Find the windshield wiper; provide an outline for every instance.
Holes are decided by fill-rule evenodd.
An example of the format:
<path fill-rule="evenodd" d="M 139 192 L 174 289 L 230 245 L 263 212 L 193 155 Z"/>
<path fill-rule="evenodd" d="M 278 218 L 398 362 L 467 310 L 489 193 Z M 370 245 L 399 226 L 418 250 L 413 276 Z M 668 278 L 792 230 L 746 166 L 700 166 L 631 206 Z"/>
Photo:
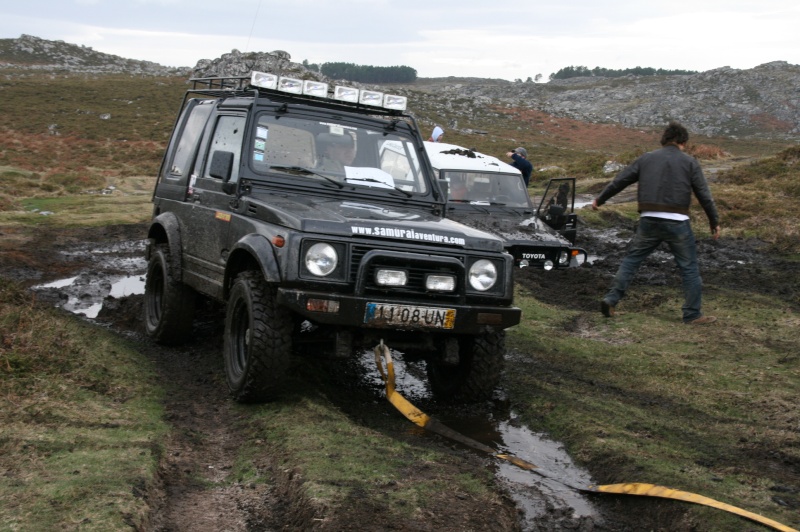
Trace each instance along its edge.
<path fill-rule="evenodd" d="M 455 203 L 460 204 L 467 205 L 471 208 L 473 212 L 480 212 L 486 214 L 491 214 L 491 212 L 487 207 L 491 206 L 487 203 L 479 204 L 481 203 L 474 203 L 468 200 L 456 200 L 450 199 L 447 203 Z M 448 204 L 448 210 L 451 211 L 456 210 L 457 207 Z M 460 209 L 459 212 L 468 212 L 463 209 Z"/>
<path fill-rule="evenodd" d="M 305 175 L 311 175 L 322 178 L 335 185 L 339 188 L 344 188 L 344 185 L 340 182 L 328 176 L 301 166 L 294 166 L 272 165 L 269 167 L 290 173 Z"/>
<path fill-rule="evenodd" d="M 345 179 L 348 184 L 356 184 L 359 182 L 367 182 L 378 183 L 393 188 L 394 190 L 403 194 L 409 198 L 414 197 L 411 193 L 402 189 L 398 187 L 377 179 L 366 177 L 353 177 Z"/>

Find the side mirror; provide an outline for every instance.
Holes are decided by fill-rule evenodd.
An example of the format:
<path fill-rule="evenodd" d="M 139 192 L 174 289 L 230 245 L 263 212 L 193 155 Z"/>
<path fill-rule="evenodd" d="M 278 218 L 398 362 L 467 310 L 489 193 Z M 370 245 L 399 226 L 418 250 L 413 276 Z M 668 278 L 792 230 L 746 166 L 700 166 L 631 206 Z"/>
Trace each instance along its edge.
<path fill-rule="evenodd" d="M 234 157 L 233 152 L 221 151 L 216 151 L 212 156 L 209 168 L 209 176 L 223 180 L 223 191 L 229 194 L 233 193 L 236 189 L 236 183 L 230 183 L 232 173 Z"/>

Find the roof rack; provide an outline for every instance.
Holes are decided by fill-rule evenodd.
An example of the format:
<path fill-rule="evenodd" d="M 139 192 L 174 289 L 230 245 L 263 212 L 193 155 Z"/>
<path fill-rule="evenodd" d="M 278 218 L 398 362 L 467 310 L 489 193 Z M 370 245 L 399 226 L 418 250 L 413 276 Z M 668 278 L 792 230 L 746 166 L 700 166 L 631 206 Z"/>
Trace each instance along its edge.
<path fill-rule="evenodd" d="M 303 94 L 289 93 L 275 89 L 269 89 L 252 85 L 252 76 L 220 76 L 212 77 L 189 78 L 192 88 L 186 92 L 217 98 L 236 97 L 265 97 L 272 101 L 284 103 L 299 102 L 326 108 L 342 110 L 380 116 L 411 117 L 407 113 L 401 110 L 387 108 L 359 103 Z"/>

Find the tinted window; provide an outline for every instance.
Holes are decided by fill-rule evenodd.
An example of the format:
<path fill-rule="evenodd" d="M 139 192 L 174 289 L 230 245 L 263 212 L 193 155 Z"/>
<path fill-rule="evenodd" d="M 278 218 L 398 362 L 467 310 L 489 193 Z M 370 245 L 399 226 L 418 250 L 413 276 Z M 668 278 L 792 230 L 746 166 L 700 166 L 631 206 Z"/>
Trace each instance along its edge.
<path fill-rule="evenodd" d="M 221 116 L 218 120 L 213 133 L 209 150 L 206 167 L 202 177 L 210 178 L 209 172 L 210 166 L 208 162 L 212 161 L 213 154 L 217 151 L 221 151 L 232 152 L 234 155 L 232 173 L 230 182 L 237 182 L 242 145 L 244 135 L 245 117 L 233 116 Z"/>
<path fill-rule="evenodd" d="M 200 104 L 191 109 L 189 117 L 186 120 L 180 134 L 181 136 L 169 166 L 169 177 L 186 177 L 191 169 L 199 139 L 201 137 L 210 113 L 213 109 L 213 105 L 204 105 Z"/>

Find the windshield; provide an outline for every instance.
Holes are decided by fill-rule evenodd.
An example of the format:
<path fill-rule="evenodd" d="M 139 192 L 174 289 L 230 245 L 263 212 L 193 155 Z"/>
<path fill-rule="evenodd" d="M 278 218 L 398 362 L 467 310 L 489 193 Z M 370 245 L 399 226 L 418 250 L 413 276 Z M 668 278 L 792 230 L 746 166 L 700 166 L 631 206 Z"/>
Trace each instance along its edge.
<path fill-rule="evenodd" d="M 530 207 L 529 198 L 521 174 L 510 174 L 460 171 L 442 170 L 442 177 L 448 181 L 449 185 L 448 201 L 455 202 L 504 205 L 502 206 L 526 208 Z"/>
<path fill-rule="evenodd" d="M 283 174 L 292 179 L 307 179 L 324 181 L 342 187 L 347 185 L 400 190 L 407 194 L 427 194 L 428 182 L 421 169 L 421 165 L 411 139 L 394 133 L 387 133 L 382 129 L 374 129 L 342 123 L 263 114 L 259 118 L 252 142 L 251 163 L 256 172 L 264 174 Z"/>

